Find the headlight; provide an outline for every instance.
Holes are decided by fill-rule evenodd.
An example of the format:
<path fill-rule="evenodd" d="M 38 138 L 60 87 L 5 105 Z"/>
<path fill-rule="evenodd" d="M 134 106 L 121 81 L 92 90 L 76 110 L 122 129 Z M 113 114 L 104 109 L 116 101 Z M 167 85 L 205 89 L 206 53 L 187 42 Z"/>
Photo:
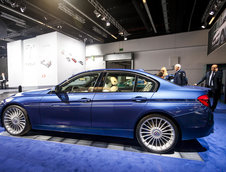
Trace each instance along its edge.
<path fill-rule="evenodd" d="M 13 100 L 14 99 L 10 97 L 10 98 L 5 99 L 5 103 L 6 101 L 7 103 Z"/>
<path fill-rule="evenodd" d="M 22 96 L 22 93 L 18 93 L 16 94 L 14 95 L 16 96 Z"/>

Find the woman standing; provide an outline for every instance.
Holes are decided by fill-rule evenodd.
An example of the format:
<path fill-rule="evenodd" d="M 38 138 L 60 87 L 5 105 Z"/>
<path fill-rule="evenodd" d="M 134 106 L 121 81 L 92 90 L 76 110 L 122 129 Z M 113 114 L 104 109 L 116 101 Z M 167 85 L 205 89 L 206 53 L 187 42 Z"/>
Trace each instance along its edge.
<path fill-rule="evenodd" d="M 166 67 L 162 67 L 160 71 L 163 73 L 163 79 L 169 80 L 168 79 L 168 75 L 169 77 Z"/>

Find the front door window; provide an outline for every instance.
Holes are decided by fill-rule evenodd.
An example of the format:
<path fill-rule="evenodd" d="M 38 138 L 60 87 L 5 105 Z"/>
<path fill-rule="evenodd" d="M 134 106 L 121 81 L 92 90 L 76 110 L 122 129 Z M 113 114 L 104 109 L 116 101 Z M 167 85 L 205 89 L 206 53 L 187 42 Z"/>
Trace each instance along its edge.
<path fill-rule="evenodd" d="M 63 92 L 70 93 L 87 92 L 93 92 L 94 88 L 98 78 L 99 74 L 88 74 L 90 75 L 85 75 L 73 78 L 72 79 L 67 81 L 61 85 L 61 91 Z"/>

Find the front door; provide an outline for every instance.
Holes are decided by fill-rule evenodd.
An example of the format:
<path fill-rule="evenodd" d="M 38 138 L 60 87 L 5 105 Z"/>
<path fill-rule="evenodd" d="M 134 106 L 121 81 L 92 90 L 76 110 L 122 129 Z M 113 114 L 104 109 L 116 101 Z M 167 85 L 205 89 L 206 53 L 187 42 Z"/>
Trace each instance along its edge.
<path fill-rule="evenodd" d="M 99 73 L 92 73 L 90 74 L 80 75 L 72 78 L 59 85 L 61 90 L 59 93 L 52 92 L 46 96 L 41 100 L 40 109 L 41 119 L 42 125 L 46 125 L 56 127 L 91 127 L 91 106 L 94 95 L 93 91 L 99 75 Z"/>

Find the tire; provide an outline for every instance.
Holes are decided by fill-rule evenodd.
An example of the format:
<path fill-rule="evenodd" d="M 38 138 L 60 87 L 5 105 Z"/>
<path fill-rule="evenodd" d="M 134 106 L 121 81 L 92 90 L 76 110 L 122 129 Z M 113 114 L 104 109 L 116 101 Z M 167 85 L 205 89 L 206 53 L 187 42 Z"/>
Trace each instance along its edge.
<path fill-rule="evenodd" d="M 19 106 L 15 105 L 10 105 L 12 106 L 8 106 L 4 111 L 2 117 L 3 125 L 6 130 L 10 135 L 19 136 L 23 135 L 30 131 L 31 129 L 31 125 L 29 120 L 28 117 L 27 113 L 25 109 Z"/>
<path fill-rule="evenodd" d="M 172 120 L 163 115 L 159 114 L 153 114 L 146 116 L 140 120 L 136 128 L 136 137 L 140 145 L 146 150 L 150 152 L 161 154 L 161 153 L 165 153 L 170 151 L 174 148 L 178 141 L 179 137 L 179 132 L 177 127 Z"/>

